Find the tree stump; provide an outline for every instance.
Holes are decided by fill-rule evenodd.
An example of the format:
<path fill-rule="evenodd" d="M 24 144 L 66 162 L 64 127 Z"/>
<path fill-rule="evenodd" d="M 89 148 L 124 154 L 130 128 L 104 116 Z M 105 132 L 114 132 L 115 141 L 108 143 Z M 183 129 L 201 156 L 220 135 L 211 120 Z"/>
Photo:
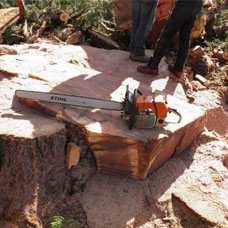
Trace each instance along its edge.
<path fill-rule="evenodd" d="M 55 196 L 62 194 L 64 190 L 65 176 L 65 156 L 66 130 L 64 125 L 57 122 L 24 110 L 24 108 L 17 105 L 12 111 L 8 110 L 1 112 L 0 148 L 0 216 L 7 219 L 19 222 L 24 219 L 25 213 L 28 221 L 36 223 L 38 218 L 32 213 L 39 214 L 38 200 L 41 204 L 45 202 L 46 197 Z M 18 106 L 22 111 L 18 112 Z"/>
<path fill-rule="evenodd" d="M 189 146 L 197 135 L 203 131 L 206 117 L 204 112 L 196 106 L 187 103 L 185 95 L 182 87 L 179 83 L 175 83 L 167 77 L 167 69 L 164 62 L 161 63 L 161 76 L 151 83 L 151 79 L 139 73 L 135 72 L 136 64 L 128 60 L 128 53 L 123 51 L 111 51 L 87 47 L 80 47 L 66 46 L 60 47 L 50 46 L 52 54 L 42 53 L 42 51 L 34 50 L 36 54 L 31 56 L 42 56 L 43 61 L 33 61 L 34 66 L 28 67 L 27 58 L 32 54 L 15 55 L 14 58 L 20 59 L 20 61 L 14 60 L 14 67 L 9 69 L 20 74 L 20 69 L 25 69 L 28 75 L 35 75 L 39 80 L 28 78 L 27 81 L 32 80 L 36 85 L 27 84 L 25 87 L 29 90 L 47 91 L 55 93 L 59 93 L 105 99 L 119 101 L 123 100 L 126 89 L 126 85 L 130 84 L 131 90 L 139 86 L 143 93 L 148 95 L 152 93 L 151 85 L 156 94 L 160 90 L 167 99 L 169 107 L 177 109 L 182 115 L 182 120 L 180 124 L 169 124 L 161 128 L 156 127 L 148 130 L 138 129 L 129 130 L 121 117 L 121 113 L 116 111 L 93 110 L 84 108 L 80 108 L 42 102 L 35 100 L 21 99 L 22 103 L 41 112 L 57 118 L 61 117 L 65 123 L 69 122 L 75 124 L 84 132 L 86 143 L 90 148 L 96 159 L 98 170 L 105 173 L 114 174 L 131 178 L 143 180 L 154 170 L 158 168 L 165 162 L 173 156 L 180 154 L 185 148 Z M 73 56 L 75 57 L 74 64 L 70 63 Z M 112 71 L 111 75 L 105 73 Z M 50 58 L 52 58 L 50 65 Z"/>
<path fill-rule="evenodd" d="M 38 226 L 40 217 L 45 220 L 48 215 L 49 220 L 43 224 L 47 224 L 53 216 L 72 206 L 69 202 L 74 202 L 76 219 L 85 218 L 85 214 L 80 205 L 80 199 L 74 198 L 66 204 L 62 195 L 73 195 L 82 189 L 88 179 L 94 172 L 94 165 L 92 158 L 96 159 L 96 167 L 100 172 L 139 180 L 143 180 L 173 156 L 177 156 L 203 131 L 206 118 L 204 111 L 194 105 L 188 103 L 183 89 L 180 83 L 174 83 L 170 78 L 166 63 L 162 60 L 160 66 L 159 76 L 155 78 L 146 76 L 135 71 L 138 63 L 130 61 L 128 52 L 117 50 L 107 50 L 83 46 L 39 44 L 13 46 L 10 52 L 0 56 L 1 68 L 2 72 L 0 86 L 1 97 L 0 104 L 1 109 L 0 128 L 0 216 L 5 219 L 18 222 L 24 227 L 28 224 L 32 226 Z M 177 109 L 182 115 L 182 121 L 178 124 L 173 123 L 162 127 L 144 130 L 135 128 L 130 131 L 121 117 L 121 112 L 81 108 L 26 99 L 19 100 L 14 94 L 17 89 L 31 90 L 100 98 L 116 101 L 121 101 L 124 97 L 127 84 L 132 89 L 138 88 L 145 94 L 161 94 L 167 98 L 168 106 Z M 72 143 L 80 147 L 80 157 L 77 165 L 67 169 L 67 143 Z M 20 223 L 26 220 L 26 224 Z"/>

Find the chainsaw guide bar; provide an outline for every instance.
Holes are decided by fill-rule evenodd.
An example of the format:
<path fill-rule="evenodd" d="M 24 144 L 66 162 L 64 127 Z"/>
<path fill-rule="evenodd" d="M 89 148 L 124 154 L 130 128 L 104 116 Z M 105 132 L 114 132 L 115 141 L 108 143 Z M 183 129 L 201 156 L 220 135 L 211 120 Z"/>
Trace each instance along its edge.
<path fill-rule="evenodd" d="M 179 123 L 181 120 L 181 114 L 174 109 L 167 107 L 167 102 L 164 101 L 164 99 L 159 99 L 162 97 L 156 97 L 153 95 L 144 95 L 136 88 L 133 93 L 129 91 L 129 87 L 127 85 L 125 96 L 123 102 L 118 102 L 101 99 L 71 95 L 67 95 L 63 94 L 42 92 L 21 90 L 16 90 L 15 95 L 20 98 L 31 99 L 53 103 L 76 106 L 80 107 L 101 109 L 106 110 L 121 111 L 123 118 L 128 125 L 130 129 L 134 127 L 139 128 L 148 129 L 152 128 L 156 126 L 161 126 L 167 123 L 172 123 L 170 122 L 166 122 L 165 119 L 168 113 L 173 113 L 178 116 L 179 120 L 175 123 Z"/>
<path fill-rule="evenodd" d="M 107 110 L 114 110 L 119 111 L 123 110 L 122 103 L 118 102 L 105 100 L 101 99 L 83 97 L 79 96 L 69 95 L 54 93 L 40 92 L 34 91 L 20 90 L 16 90 L 15 94 L 16 94 L 17 97 L 31 99 L 61 104 L 68 105 L 76 106 L 80 107 L 95 108 Z"/>

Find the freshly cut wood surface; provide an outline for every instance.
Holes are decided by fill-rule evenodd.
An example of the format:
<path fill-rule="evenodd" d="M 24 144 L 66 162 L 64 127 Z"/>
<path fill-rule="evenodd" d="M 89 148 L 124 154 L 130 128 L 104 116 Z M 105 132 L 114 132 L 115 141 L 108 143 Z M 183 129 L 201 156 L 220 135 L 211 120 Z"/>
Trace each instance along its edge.
<path fill-rule="evenodd" d="M 18 78 L 23 78 L 23 89 L 66 94 L 106 99 L 121 102 L 124 97 L 127 85 L 129 85 L 131 90 L 138 88 L 145 94 L 160 94 L 166 97 L 169 107 L 176 109 L 182 114 L 182 120 L 180 124 L 172 123 L 160 128 L 156 127 L 152 129 L 135 129 L 129 130 L 127 124 L 122 120 L 120 111 L 109 111 L 74 107 L 48 103 L 35 100 L 21 99 L 22 103 L 43 113 L 55 117 L 61 116 L 64 121 L 75 124 L 85 132 L 86 143 L 91 149 L 95 156 L 98 170 L 105 173 L 114 174 L 130 177 L 136 179 L 144 179 L 154 170 L 160 167 L 162 164 L 173 156 L 180 154 L 185 148 L 191 144 L 194 139 L 203 129 L 206 117 L 204 112 L 196 106 L 188 103 L 183 89 L 180 83 L 173 82 L 169 77 L 166 64 L 162 61 L 160 65 L 159 77 L 153 77 L 138 73 L 136 70 L 138 63 L 130 61 L 128 56 L 128 52 L 113 50 L 106 50 L 83 46 L 59 46 L 51 45 L 47 46 L 45 44 L 23 45 L 17 51 L 18 55 L 6 55 L 1 57 L 1 63 L 14 62 L 14 66 L 9 69 L 6 64 L 3 66 L 13 72 L 18 72 Z M 34 75 L 37 77 L 32 78 L 28 75 Z M 173 122 L 172 115 L 169 119 Z M 18 102 L 17 97 L 14 102 Z M 26 51 L 30 49 L 29 53 Z"/>

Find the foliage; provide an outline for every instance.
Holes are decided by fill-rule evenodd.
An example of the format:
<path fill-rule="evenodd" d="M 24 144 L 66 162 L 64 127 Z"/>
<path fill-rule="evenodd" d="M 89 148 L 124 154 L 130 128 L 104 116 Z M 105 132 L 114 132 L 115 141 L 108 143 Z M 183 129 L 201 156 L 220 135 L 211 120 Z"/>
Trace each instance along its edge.
<path fill-rule="evenodd" d="M 50 228 L 69 228 L 67 227 L 74 228 L 80 228 L 77 224 L 75 220 L 73 219 L 69 219 L 67 220 L 65 219 L 61 216 L 56 216 L 55 215 L 54 220 L 55 221 L 51 222 L 50 226 L 51 224 Z"/>
<path fill-rule="evenodd" d="M 28 38 L 33 36 L 40 27 L 45 20 L 47 23 L 47 27 L 45 30 L 46 34 L 52 32 L 60 39 L 64 41 L 73 31 L 80 30 L 85 34 L 89 29 L 93 29 L 100 32 L 104 34 L 110 34 L 110 32 L 105 30 L 100 24 L 101 21 L 108 21 L 114 23 L 114 19 L 113 4 L 112 0 L 96 0 L 98 1 L 90 0 L 31 0 L 26 2 L 30 4 L 27 8 L 27 14 L 26 16 L 28 24 L 28 30 L 27 37 L 24 37 L 24 42 Z M 20 39 L 11 39 L 7 36 L 22 36 L 21 32 L 18 30 L 18 26 L 22 25 L 16 25 L 15 28 L 8 29 L 7 33 L 4 34 L 5 39 L 4 40 L 6 44 L 9 41 L 17 43 L 21 41 Z M 64 21 L 60 20 L 60 13 L 65 13 L 69 16 L 68 20 Z M 69 34 L 69 30 L 66 30 L 66 25 L 70 24 L 73 28 Z"/>
<path fill-rule="evenodd" d="M 222 31 L 222 26 L 227 25 L 228 25 L 228 9 L 224 9 L 216 15 L 214 19 L 209 22 L 206 28 L 207 33 L 205 37 L 204 44 L 203 42 L 204 49 L 207 55 L 211 56 L 213 51 L 215 51 L 215 49 L 223 51 L 228 51 L 228 31 Z M 227 84 L 227 81 L 225 73 L 223 69 L 225 62 L 224 60 L 214 59 L 215 61 L 215 66 L 214 68 L 207 77 L 208 80 L 209 78 L 210 83 L 209 87 L 212 88 L 216 88 Z"/>
<path fill-rule="evenodd" d="M 0 9 L 12 7 L 15 7 L 16 5 L 15 0 L 1 0 L 0 3 Z"/>
<path fill-rule="evenodd" d="M 224 51 L 228 51 L 228 31 L 223 32 L 221 29 L 223 25 L 228 25 L 228 9 L 225 9 L 218 13 L 213 20 L 209 22 L 206 28 L 206 31 L 207 33 L 205 37 L 205 42 L 207 51 L 211 51 L 215 48 L 220 48 Z"/>
<path fill-rule="evenodd" d="M 22 41 L 24 41 L 24 38 L 22 34 L 22 25 L 20 24 L 18 25 L 14 25 L 8 26 L 3 34 L 3 37 L 4 43 L 11 44 L 9 45 L 13 44 L 17 44 L 21 42 Z"/>

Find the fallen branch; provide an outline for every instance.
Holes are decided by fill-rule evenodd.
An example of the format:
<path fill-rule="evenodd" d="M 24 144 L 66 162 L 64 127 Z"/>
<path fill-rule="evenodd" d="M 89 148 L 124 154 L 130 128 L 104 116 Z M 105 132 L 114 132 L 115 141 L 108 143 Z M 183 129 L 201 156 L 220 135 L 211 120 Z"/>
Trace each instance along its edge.
<path fill-rule="evenodd" d="M 27 41 L 29 43 L 34 43 L 40 36 L 47 27 L 47 21 L 46 20 L 44 21 L 43 22 L 39 30 L 36 31 L 38 32 Z"/>
<path fill-rule="evenodd" d="M 110 28 L 105 25 L 102 21 L 97 22 L 102 26 L 100 27 L 102 27 L 107 31 L 114 33 L 115 31 L 115 29 Z"/>
<path fill-rule="evenodd" d="M 55 42 L 65 45 L 67 43 L 65 42 L 64 42 L 57 37 L 53 34 L 50 34 L 49 37 L 51 39 Z"/>
<path fill-rule="evenodd" d="M 26 9 L 25 8 L 24 1 L 22 0 L 15 0 L 15 1 L 18 6 L 19 10 L 20 20 L 23 21 L 25 20 Z"/>
<path fill-rule="evenodd" d="M 22 27 L 24 37 L 26 38 L 28 34 L 28 28 L 27 23 L 27 19 L 25 19 L 23 25 L 23 29 Z"/>
<path fill-rule="evenodd" d="M 83 15 L 86 11 L 86 10 L 84 7 L 81 11 L 75 14 L 74 13 L 76 12 L 71 13 L 70 18 L 71 19 L 75 19 Z"/>
<path fill-rule="evenodd" d="M 109 21 L 102 19 L 102 22 L 110 26 L 112 26 L 116 28 L 116 24 L 114 22 L 110 21 Z"/>

